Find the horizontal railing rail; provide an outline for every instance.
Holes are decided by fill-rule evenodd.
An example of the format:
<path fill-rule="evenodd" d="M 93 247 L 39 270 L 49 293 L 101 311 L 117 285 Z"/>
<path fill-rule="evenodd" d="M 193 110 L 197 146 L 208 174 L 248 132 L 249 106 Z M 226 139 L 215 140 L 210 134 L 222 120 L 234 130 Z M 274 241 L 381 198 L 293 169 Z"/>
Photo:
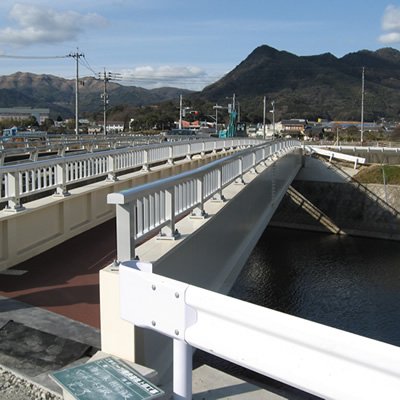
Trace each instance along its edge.
<path fill-rule="evenodd" d="M 6 211 L 17 211 L 23 209 L 21 202 L 24 198 L 54 189 L 56 196 L 68 196 L 68 187 L 73 184 L 96 178 L 106 177 L 109 181 L 115 181 L 119 175 L 135 168 L 141 168 L 146 171 L 150 170 L 151 165 L 164 162 L 173 163 L 176 159 L 193 156 L 200 153 L 221 151 L 230 148 L 235 149 L 258 144 L 260 140 L 245 138 L 232 138 L 228 139 L 212 139 L 193 141 L 173 142 L 112 150 L 41 160 L 14 165 L 0 167 L 0 202 L 7 202 Z"/>
<path fill-rule="evenodd" d="M 243 183 L 243 175 L 273 155 L 283 151 L 291 151 L 295 148 L 300 148 L 300 141 L 290 139 L 271 142 L 262 141 L 259 145 L 249 148 L 194 170 L 159 181 L 121 192 L 108 194 L 107 200 L 109 204 L 116 204 L 117 226 L 117 251 L 119 259 L 126 260 L 135 258 L 135 245 L 156 234 L 161 238 L 173 239 L 180 233 L 175 230 L 175 223 L 185 215 L 190 214 L 194 217 L 202 217 L 206 215 L 204 208 L 205 202 L 212 198 L 215 201 L 223 201 L 222 189 L 233 182 Z M 229 139 L 225 144 L 230 145 Z"/>
<path fill-rule="evenodd" d="M 33 161 L 37 161 L 40 155 L 44 155 L 47 153 L 55 153 L 59 156 L 64 157 L 68 152 L 91 153 L 98 151 L 103 151 L 109 149 L 115 149 L 162 143 L 166 140 L 160 135 L 145 136 L 135 135 L 119 135 L 115 136 L 103 135 L 45 135 L 40 137 L 34 136 L 30 136 L 0 137 L 0 166 L 6 165 L 6 162 L 11 163 L 16 161 L 8 161 L 12 157 L 20 155 L 28 155 L 29 160 Z"/>
<path fill-rule="evenodd" d="M 322 145 L 312 145 L 314 144 L 310 145 L 313 147 L 326 148 L 330 149 L 333 151 L 341 151 L 368 152 L 385 153 L 383 152 L 394 153 L 400 153 L 400 147 L 372 146 L 363 145 L 365 146 L 359 146 L 353 145 L 355 146 L 347 145 L 328 145 L 330 144 Z"/>
<path fill-rule="evenodd" d="M 310 154 L 314 153 L 325 156 L 329 157 L 329 161 L 331 162 L 333 158 L 339 159 L 345 161 L 354 163 L 354 169 L 356 169 L 358 164 L 365 164 L 365 158 L 350 155 L 330 150 L 327 150 L 323 148 L 316 146 L 303 145 L 303 149 L 309 152 L 310 152 Z"/>
<path fill-rule="evenodd" d="M 346 400 L 394 399 L 400 391 L 400 348 L 395 346 L 252 304 L 185 283 L 152 273 L 152 263 L 127 261 L 119 266 L 120 290 L 120 312 L 121 318 L 138 326 L 153 330 L 174 339 L 174 395 L 180 399 L 192 399 L 192 347 L 205 351 L 256 372 L 323 398 Z"/>

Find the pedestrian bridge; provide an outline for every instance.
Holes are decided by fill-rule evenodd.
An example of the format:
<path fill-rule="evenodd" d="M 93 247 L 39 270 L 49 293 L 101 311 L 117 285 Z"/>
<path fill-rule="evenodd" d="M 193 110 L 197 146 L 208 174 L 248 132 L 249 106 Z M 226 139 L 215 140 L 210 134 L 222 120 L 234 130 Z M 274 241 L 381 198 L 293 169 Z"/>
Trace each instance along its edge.
<path fill-rule="evenodd" d="M 102 351 L 154 368 L 158 372 L 161 383 L 169 382 L 174 369 L 174 392 L 177 399 L 191 399 L 191 358 L 193 349 L 199 348 L 263 374 L 324 398 L 361 399 L 389 397 L 400 389 L 400 349 L 395 347 L 226 297 L 246 260 L 302 165 L 303 151 L 299 142 L 290 139 L 270 142 L 239 139 L 200 141 L 150 146 L 107 154 L 85 155 L 78 159 L 52 160 L 48 168 L 37 164 L 11 167 L 1 170 L 3 188 L 1 200 L 7 203 L 7 209 L 2 212 L 1 261 L 26 257 L 31 250 L 39 251 L 51 242 L 62 240 L 66 234 L 75 234 L 116 215 L 117 225 L 117 261 L 100 272 Z M 22 199 L 31 197 L 35 192 L 56 191 L 56 197 L 37 199 L 24 203 Z M 125 180 L 119 172 L 128 170 L 132 165 L 139 169 Z M 50 226 L 47 240 L 42 232 L 43 220 Z M 74 187 L 70 185 L 89 180 L 89 185 Z M 35 232 L 25 233 L 23 229 L 33 225 Z M 17 242 L 17 249 L 10 251 L 13 239 Z M 194 170 L 182 166 L 188 164 L 199 166 Z M 211 162 L 201 165 L 207 154 Z M 95 182 L 96 174 L 103 178 L 101 182 Z M 172 169 L 165 173 L 166 163 Z"/>
<path fill-rule="evenodd" d="M 0 169 L 0 271 L 12 267 L 69 239 L 115 217 L 115 207 L 107 204 L 107 194 L 131 188 L 155 181 L 193 169 L 243 149 L 260 144 L 261 140 L 254 140 L 246 138 L 233 138 L 221 140 L 194 140 L 178 142 L 165 142 L 147 145 L 136 140 L 133 148 L 130 141 L 120 139 L 113 146 L 126 146 L 109 150 L 100 149 L 82 154 L 65 155 L 66 148 L 88 146 L 86 142 L 74 145 L 70 142 L 62 144 L 62 157 L 57 153 L 52 157 L 41 157 L 34 161 L 6 162 Z M 12 155 L 14 150 L 22 151 L 20 147 L 0 150 Z M 30 155 L 31 148 L 25 149 Z M 94 150 L 94 146 L 90 144 L 90 149 Z"/>
<path fill-rule="evenodd" d="M 184 174 L 118 193 L 108 194 L 108 202 L 117 208 L 117 261 L 100 272 L 102 337 L 102 351 L 152 367 L 160 374 L 161 383 L 173 379 L 174 399 L 191 399 L 192 351 L 197 348 L 215 355 L 323 398 L 350 399 L 371 399 L 397 392 L 400 388 L 400 349 L 396 347 L 240 301 L 226 296 L 258 239 L 264 230 L 283 196 L 302 165 L 302 149 L 296 140 L 276 143 L 264 143 Z M 352 158 L 353 163 L 364 162 L 359 158 Z M 336 153 L 331 157 L 342 157 Z"/>

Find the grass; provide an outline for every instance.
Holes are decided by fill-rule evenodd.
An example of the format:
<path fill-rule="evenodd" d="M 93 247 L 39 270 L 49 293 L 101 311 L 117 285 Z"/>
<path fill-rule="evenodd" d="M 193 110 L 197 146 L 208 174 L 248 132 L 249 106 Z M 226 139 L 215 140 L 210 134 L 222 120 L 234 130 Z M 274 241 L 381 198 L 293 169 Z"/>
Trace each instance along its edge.
<path fill-rule="evenodd" d="M 357 181 L 363 184 L 383 184 L 384 182 L 383 178 L 382 167 L 378 165 L 373 165 L 363 169 L 353 178 Z M 386 184 L 400 185 L 400 166 L 383 166 L 385 176 Z"/>

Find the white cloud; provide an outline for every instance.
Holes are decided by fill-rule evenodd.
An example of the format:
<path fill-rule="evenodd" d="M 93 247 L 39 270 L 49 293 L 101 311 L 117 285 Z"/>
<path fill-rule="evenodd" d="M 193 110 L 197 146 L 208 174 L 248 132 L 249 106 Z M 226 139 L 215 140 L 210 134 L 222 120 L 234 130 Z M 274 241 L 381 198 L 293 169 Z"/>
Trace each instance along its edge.
<path fill-rule="evenodd" d="M 60 13 L 53 9 L 39 6 L 16 3 L 9 12 L 9 20 L 16 22 L 18 28 L 8 27 L 0 30 L 0 44 L 18 47 L 28 46 L 34 44 L 47 44 L 63 42 L 77 39 L 78 34 L 82 33 L 85 29 L 103 27 L 107 25 L 107 21 L 101 16 L 95 13 L 91 13 L 84 15 L 71 11 Z"/>
<path fill-rule="evenodd" d="M 383 35 L 382 35 L 378 38 L 379 42 L 383 43 L 384 44 L 395 44 L 400 43 L 400 33 L 398 32 L 391 32 L 391 33 Z"/>
<path fill-rule="evenodd" d="M 166 66 L 155 67 L 149 66 L 142 66 L 132 69 L 124 70 L 120 73 L 122 78 L 122 83 L 132 84 L 143 87 L 151 88 L 171 86 L 178 87 L 185 87 L 197 90 L 216 80 L 207 75 L 207 73 L 202 68 L 191 66 L 172 66 L 168 65 Z"/>
<path fill-rule="evenodd" d="M 384 14 L 382 18 L 382 29 L 385 31 L 389 31 L 389 33 L 381 35 L 378 39 L 381 43 L 388 44 L 393 44 L 400 43 L 400 6 L 396 7 L 392 5 L 386 7 Z"/>

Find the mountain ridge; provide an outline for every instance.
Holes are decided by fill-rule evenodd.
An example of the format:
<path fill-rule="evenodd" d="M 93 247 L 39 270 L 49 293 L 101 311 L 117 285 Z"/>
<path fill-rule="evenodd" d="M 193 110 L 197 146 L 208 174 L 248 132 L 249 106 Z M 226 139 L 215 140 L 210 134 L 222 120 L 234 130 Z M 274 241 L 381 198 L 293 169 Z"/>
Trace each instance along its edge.
<path fill-rule="evenodd" d="M 298 118 L 315 119 L 320 118 L 344 120 L 360 120 L 361 108 L 361 90 L 362 68 L 365 72 L 365 120 L 373 121 L 379 118 L 398 119 L 400 110 L 400 52 L 392 48 L 383 48 L 375 51 L 363 50 L 347 54 L 339 58 L 330 53 L 325 53 L 318 55 L 300 56 L 262 44 L 255 49 L 231 71 L 215 83 L 207 86 L 199 93 L 177 88 L 146 89 L 134 86 L 124 86 L 114 82 L 108 82 L 107 86 L 111 106 L 121 104 L 132 106 L 146 106 L 159 105 L 168 100 L 178 101 L 179 95 L 184 95 L 188 101 L 195 101 L 200 99 L 209 103 L 227 104 L 226 98 L 235 94 L 241 105 L 244 115 L 262 116 L 263 99 L 275 102 L 276 118 Z M 0 107 L 27 106 L 51 108 L 52 118 L 59 114 L 65 118 L 74 116 L 75 93 L 75 81 L 51 75 L 17 72 L 8 76 L 0 76 Z M 80 111 L 89 113 L 102 111 L 102 101 L 100 96 L 104 89 L 104 82 L 94 78 L 80 78 L 84 85 L 80 87 Z"/>
<path fill-rule="evenodd" d="M 375 51 L 363 50 L 338 58 L 329 53 L 312 56 L 301 56 L 278 50 L 266 45 L 258 47 L 234 69 L 217 82 L 206 87 L 202 92 L 192 95 L 192 97 L 206 99 L 210 101 L 222 102 L 226 94 L 230 91 L 235 94 L 242 104 L 260 111 L 261 104 L 264 96 L 270 101 L 274 100 L 278 117 L 314 119 L 318 118 L 359 120 L 361 112 L 361 92 L 362 70 L 364 66 L 366 94 L 365 116 L 372 121 L 381 118 L 398 118 L 400 107 L 400 101 L 397 91 L 400 87 L 400 52 L 392 48 L 385 48 Z"/>

